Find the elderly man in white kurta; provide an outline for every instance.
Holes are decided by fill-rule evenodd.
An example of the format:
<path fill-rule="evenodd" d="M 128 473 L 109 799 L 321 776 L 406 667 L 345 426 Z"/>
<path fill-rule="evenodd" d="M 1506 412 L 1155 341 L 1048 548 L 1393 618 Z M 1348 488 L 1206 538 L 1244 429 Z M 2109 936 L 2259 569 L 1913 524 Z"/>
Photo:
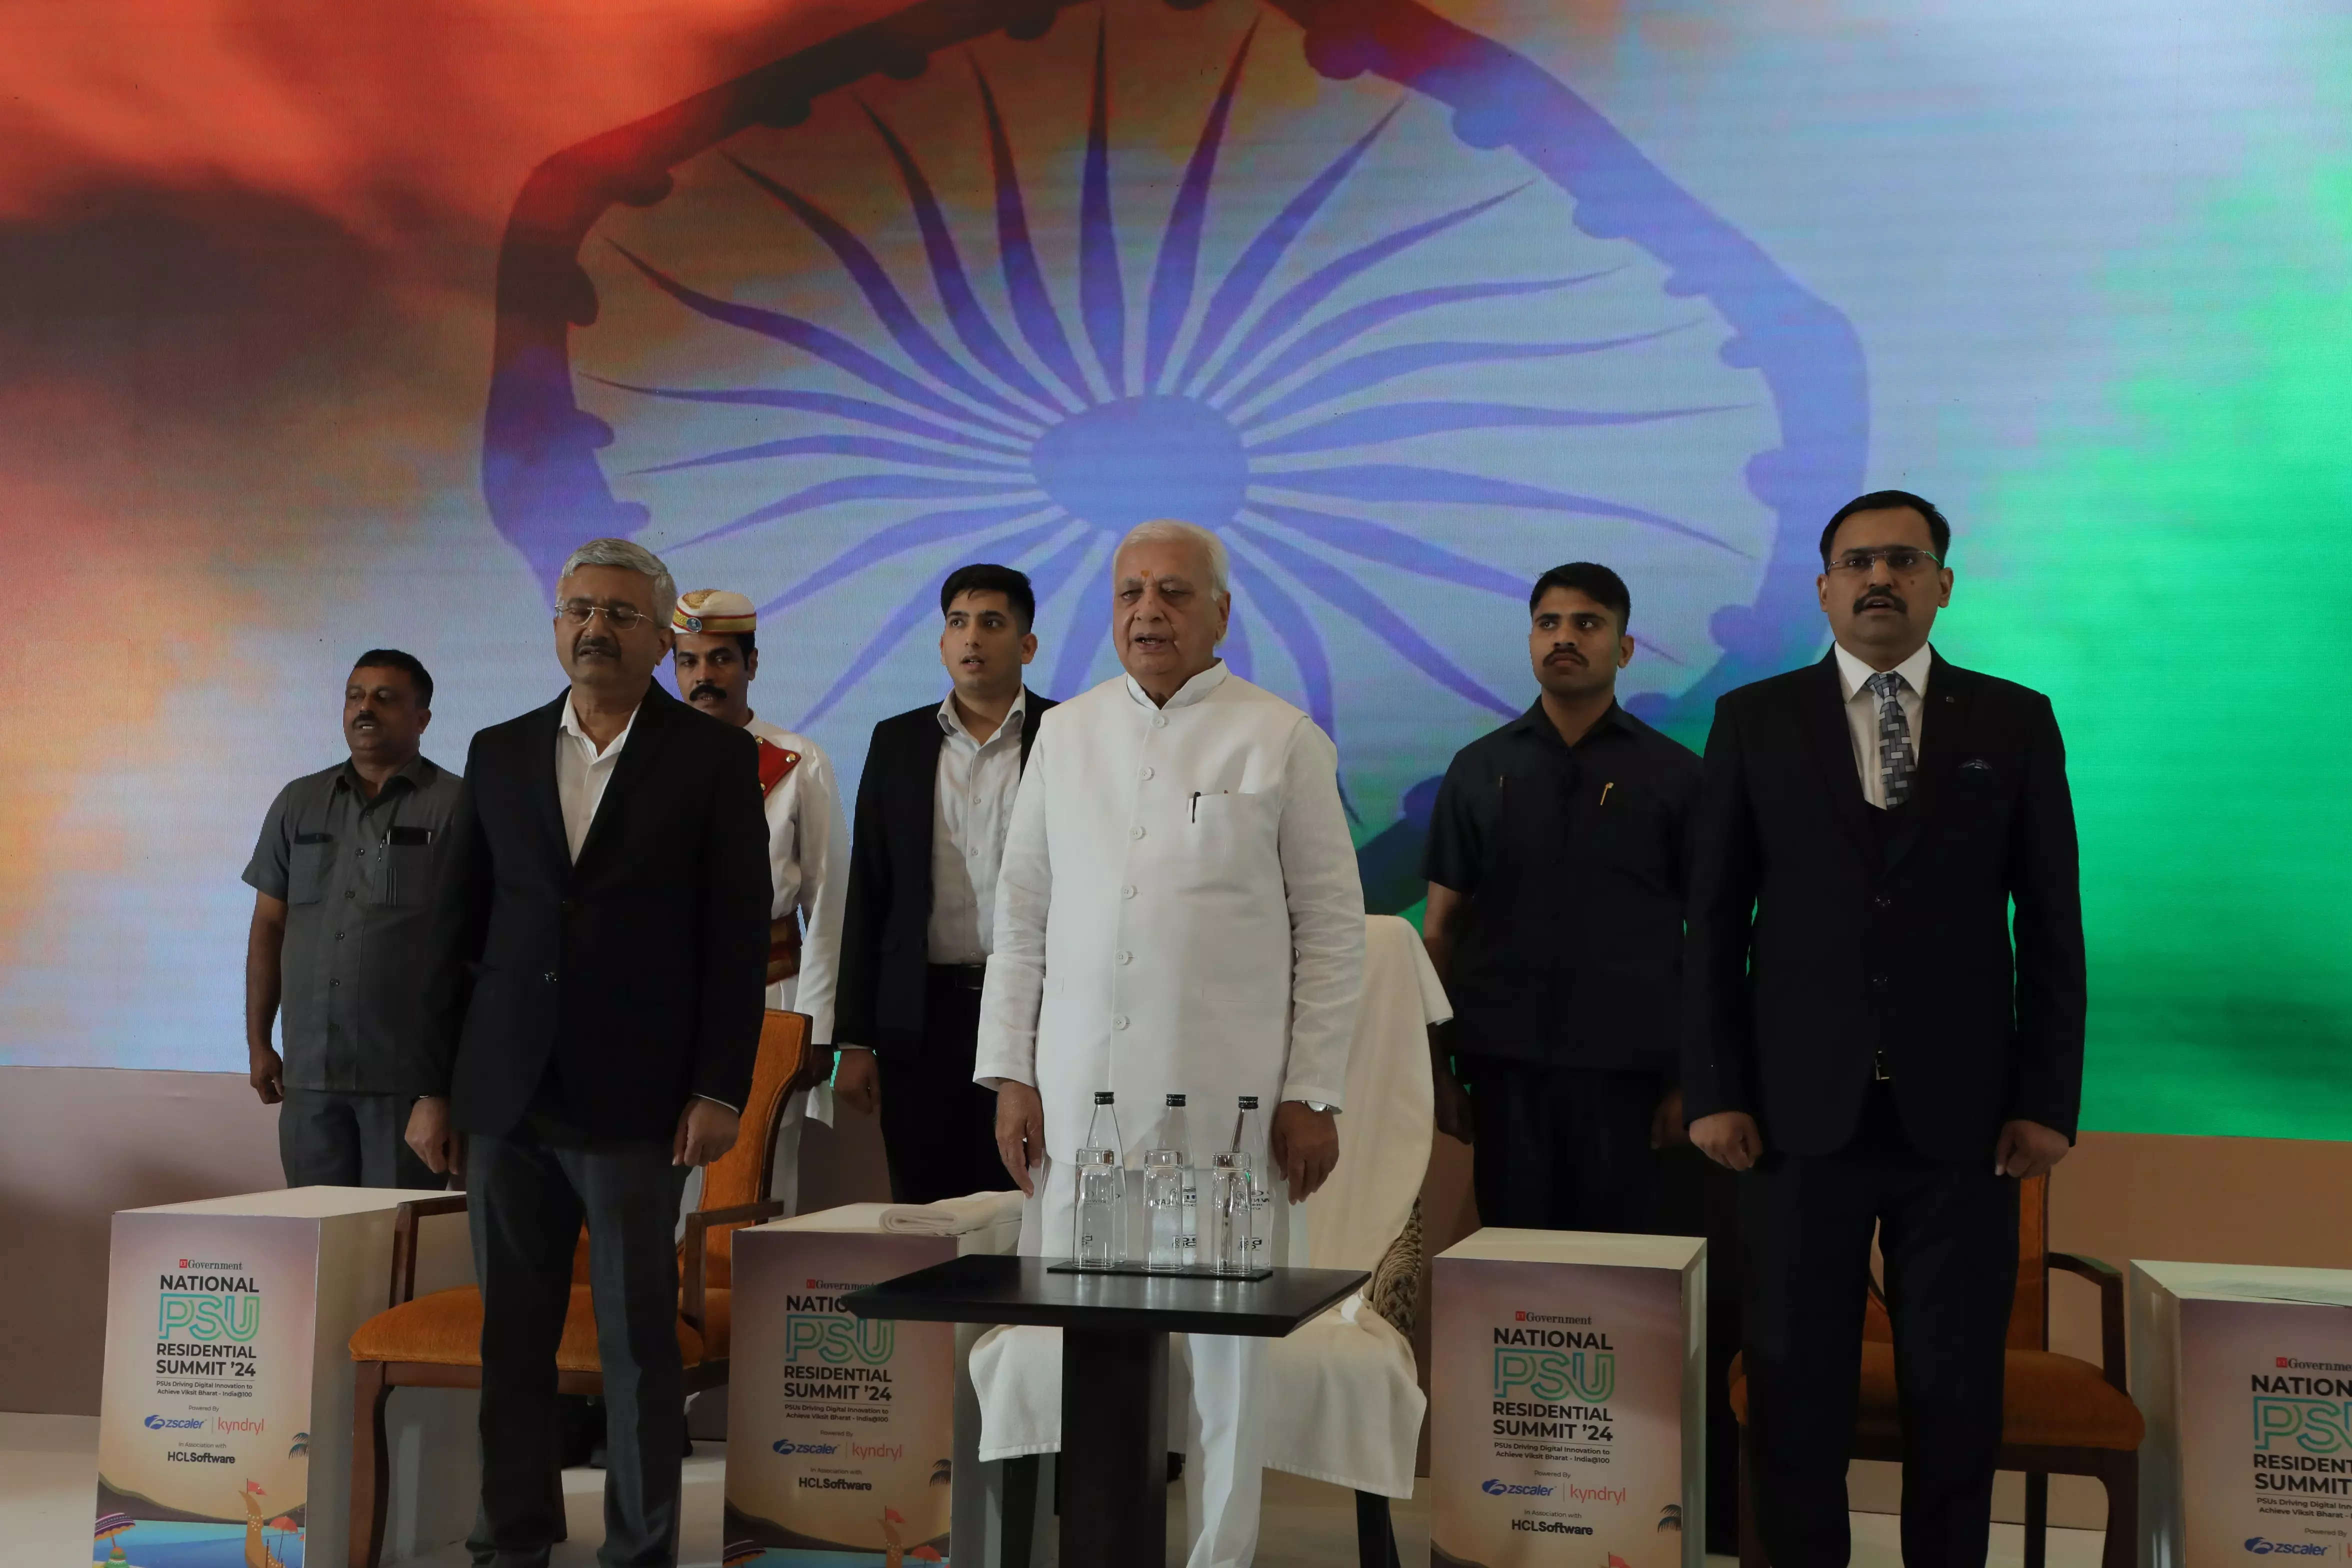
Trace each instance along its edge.
<path fill-rule="evenodd" d="M 1113 1090 L 1130 1164 L 1157 1142 L 1168 1093 L 1185 1093 L 1195 1161 L 1228 1145 L 1240 1095 L 1273 1109 L 1255 1157 L 1272 1181 L 1267 1261 L 1281 1265 L 1293 1255 L 1294 1206 L 1327 1179 L 1339 1156 L 1336 1121 L 1362 976 L 1364 930 L 1361 885 L 1337 784 L 1335 745 L 1300 710 L 1232 674 L 1214 654 L 1230 613 L 1225 550 L 1205 529 L 1163 521 L 1140 525 L 1112 559 L 1112 637 L 1126 673 L 1056 708 L 1043 720 L 1012 819 L 999 876 L 994 949 L 985 981 L 975 1079 L 997 1089 L 999 1152 L 1025 1194 L 1022 1250 L 1060 1256 L 1071 1249 L 1075 1182 L 1068 1156 L 1085 1142 L 1096 1091 Z M 1187 1444 L 1192 1568 L 1240 1568 L 1255 1552 L 1260 1495 L 1259 1423 L 1249 1408 L 1262 1384 L 1263 1341 L 1194 1336 L 1185 1347 L 1192 1394 Z"/>

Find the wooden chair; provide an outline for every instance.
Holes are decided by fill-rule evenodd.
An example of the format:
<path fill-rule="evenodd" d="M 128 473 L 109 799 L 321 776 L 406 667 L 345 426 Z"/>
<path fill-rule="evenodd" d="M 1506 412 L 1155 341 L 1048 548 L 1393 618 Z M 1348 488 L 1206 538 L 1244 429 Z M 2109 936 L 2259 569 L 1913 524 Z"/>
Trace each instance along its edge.
<path fill-rule="evenodd" d="M 379 1568 L 389 1502 L 383 1412 L 392 1390 L 400 1386 L 479 1388 L 482 1308 L 478 1289 L 471 1286 L 415 1296 L 418 1224 L 425 1218 L 464 1213 L 466 1193 L 404 1203 L 396 1213 L 388 1308 L 362 1325 L 349 1342 L 355 1367 L 350 1568 Z M 689 1394 L 727 1382 L 731 1314 L 731 1229 L 778 1215 L 782 1205 L 764 1198 L 772 1173 L 776 1137 L 786 1101 L 784 1090 L 806 1052 L 811 1020 L 804 1015 L 770 1010 L 765 1016 L 741 1136 L 729 1153 L 707 1168 L 697 1209 L 688 1216 L 680 1254 L 679 1342 Z M 604 1392 L 587 1269 L 591 1240 L 584 1228 L 575 1253 L 571 1300 L 557 1356 L 559 1392 L 598 1396 Z"/>
<path fill-rule="evenodd" d="M 2091 1475 L 2104 1483 L 2108 1506 L 2102 1568 L 2132 1568 L 2137 1561 L 2138 1448 L 2145 1434 L 2144 1419 L 2126 1391 L 2124 1276 L 2104 1261 L 2048 1249 L 2048 1176 L 2020 1184 L 2019 1268 L 2005 1359 L 2003 1426 L 1997 1463 L 2000 1469 L 2024 1471 L 2026 1480 L 2025 1568 L 2045 1568 L 2049 1480 L 2051 1474 Z M 1853 1457 L 1899 1463 L 1902 1455 L 1891 1325 L 1881 1292 L 1874 1281 L 1866 1310 L 1859 1402 Z M 2100 1365 L 2048 1350 L 2049 1278 L 2053 1269 L 2078 1275 L 2097 1286 L 2101 1299 L 2102 1344 Z M 1746 1442 L 1747 1387 L 1741 1358 L 1730 1365 L 1729 1404 L 1743 1430 L 1739 1517 L 1741 1568 L 1769 1568 L 1756 1529 Z"/>

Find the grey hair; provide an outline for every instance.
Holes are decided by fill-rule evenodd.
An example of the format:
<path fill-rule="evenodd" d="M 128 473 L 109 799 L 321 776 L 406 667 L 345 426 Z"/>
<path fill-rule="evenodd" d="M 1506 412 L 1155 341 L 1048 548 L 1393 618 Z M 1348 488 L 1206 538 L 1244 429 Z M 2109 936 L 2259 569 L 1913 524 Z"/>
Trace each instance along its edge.
<path fill-rule="evenodd" d="M 1124 536 L 1113 555 L 1113 564 L 1132 545 L 1146 543 L 1189 543 L 1203 551 L 1209 562 L 1214 593 L 1230 595 L 1230 558 L 1223 540 L 1212 531 L 1192 523 L 1171 520 L 1154 520 L 1139 523 Z"/>
<path fill-rule="evenodd" d="M 673 575 L 660 558 L 641 545 L 622 538 L 599 538 L 575 548 L 565 560 L 558 579 L 571 576 L 578 567 L 588 565 L 620 568 L 641 574 L 651 580 L 654 603 L 646 608 L 661 626 L 667 627 L 677 595 Z"/>

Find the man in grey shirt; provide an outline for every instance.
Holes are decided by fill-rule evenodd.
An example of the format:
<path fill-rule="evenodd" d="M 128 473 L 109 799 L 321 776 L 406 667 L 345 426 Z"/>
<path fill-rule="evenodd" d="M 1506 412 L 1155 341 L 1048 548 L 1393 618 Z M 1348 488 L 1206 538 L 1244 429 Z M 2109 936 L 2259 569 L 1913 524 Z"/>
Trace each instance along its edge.
<path fill-rule="evenodd" d="M 431 718 L 432 679 L 419 660 L 399 650 L 375 649 L 360 656 L 345 687 L 342 723 L 350 759 L 286 785 L 270 807 L 244 879 L 257 891 L 247 956 L 246 1019 L 251 1083 L 264 1104 L 281 1104 L 278 1136 L 288 1185 L 316 1184 L 437 1189 L 445 1184 L 404 1142 L 412 1098 L 399 1093 L 399 1058 L 414 1048 L 423 1022 L 424 966 L 431 896 L 461 777 L 421 756 L 418 742 Z M 284 1057 L 271 1046 L 272 1023 L 282 1008 Z"/>

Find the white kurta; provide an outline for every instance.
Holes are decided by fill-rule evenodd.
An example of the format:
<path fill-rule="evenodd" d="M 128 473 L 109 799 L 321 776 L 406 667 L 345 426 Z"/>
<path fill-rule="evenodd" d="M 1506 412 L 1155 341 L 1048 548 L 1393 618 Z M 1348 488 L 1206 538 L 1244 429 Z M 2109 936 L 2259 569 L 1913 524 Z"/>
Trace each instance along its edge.
<path fill-rule="evenodd" d="M 1221 662 L 1189 683 L 1160 710 L 1126 676 L 1106 682 L 1044 716 L 1020 791 L 999 874 L 995 943 L 983 994 L 974 1077 L 1034 1084 L 1045 1104 L 1047 1194 L 1024 1226 L 1024 1251 L 1059 1255 L 1069 1250 L 1069 1153 L 1084 1142 L 1096 1090 L 1114 1090 L 1129 1161 L 1151 1145 L 1168 1092 L 1185 1092 L 1197 1159 L 1226 1144 L 1239 1095 L 1259 1097 L 1261 1137 L 1282 1099 L 1340 1104 L 1363 971 L 1362 889 L 1336 780 L 1337 749 L 1300 710 L 1228 673 Z"/>
<path fill-rule="evenodd" d="M 768 986 L 767 1006 L 809 1014 L 812 1044 L 830 1044 L 833 1037 L 835 978 L 849 862 L 848 825 L 840 805 L 835 775 L 825 752 L 813 741 L 755 717 L 745 726 L 755 737 L 800 755 L 800 762 L 764 798 L 774 896 L 771 919 L 798 918 L 803 930 L 799 974 Z M 785 1201 L 787 1215 L 797 1212 L 799 1129 L 807 1116 L 831 1126 L 834 1104 L 830 1085 L 821 1085 L 788 1103 L 780 1130 L 772 1195 Z"/>
<path fill-rule="evenodd" d="M 998 879 L 994 945 L 984 988 L 974 1077 L 1034 1084 L 1043 1102 L 1047 1162 L 1038 1196 L 1024 1205 L 1023 1252 L 1066 1256 L 1071 1246 L 1073 1180 L 1068 1156 L 1085 1140 L 1097 1090 L 1113 1090 L 1129 1163 L 1156 1142 L 1167 1093 L 1185 1092 L 1196 1161 L 1227 1145 L 1239 1095 L 1259 1098 L 1257 1162 L 1277 1103 L 1286 1099 L 1340 1104 L 1361 981 L 1365 942 L 1360 882 L 1336 780 L 1336 747 L 1299 710 L 1228 673 L 1222 662 L 1194 679 L 1160 709 L 1125 676 L 1099 686 L 1043 716 L 1018 796 Z M 1184 1433 L 1191 1459 L 1192 1568 L 1238 1568 L 1254 1553 L 1259 1502 L 1263 1342 L 1197 1336 L 1182 1348 L 1192 1390 Z M 1289 1204 L 1276 1202 L 1268 1261 L 1291 1261 Z"/>

